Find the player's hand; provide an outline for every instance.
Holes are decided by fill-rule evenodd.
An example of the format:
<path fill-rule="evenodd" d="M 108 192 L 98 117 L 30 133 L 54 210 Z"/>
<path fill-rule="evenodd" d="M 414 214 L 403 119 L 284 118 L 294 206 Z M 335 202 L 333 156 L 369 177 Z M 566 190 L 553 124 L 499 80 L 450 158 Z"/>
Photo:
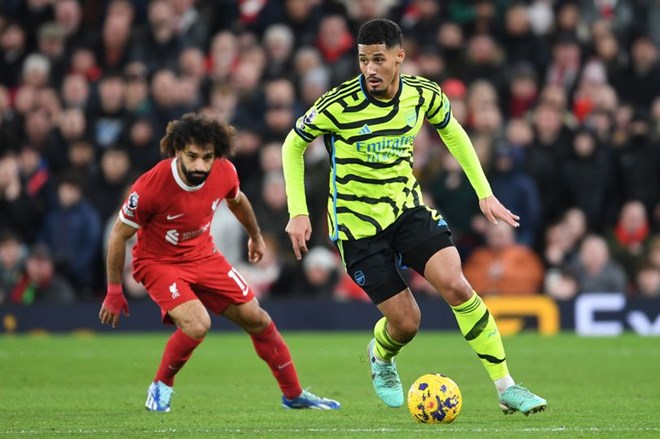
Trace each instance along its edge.
<path fill-rule="evenodd" d="M 102 324 L 109 324 L 114 328 L 118 325 L 122 311 L 127 317 L 129 314 L 128 304 L 122 290 L 121 284 L 108 284 L 108 288 L 107 293 L 99 313 L 99 318 Z"/>
<path fill-rule="evenodd" d="M 261 234 L 260 234 L 253 238 L 251 236 L 248 241 L 248 259 L 250 263 L 255 263 L 259 262 L 262 258 L 264 254 L 266 246 Z"/>
<path fill-rule="evenodd" d="M 498 224 L 498 219 L 502 220 L 513 227 L 519 227 L 519 221 L 520 217 L 509 210 L 503 205 L 499 201 L 494 195 L 479 200 L 479 205 L 481 210 L 491 224 Z"/>
<path fill-rule="evenodd" d="M 307 241 L 310 239 L 312 230 L 310 221 L 308 215 L 299 215 L 290 219 L 285 230 L 288 234 L 291 240 L 294 253 L 297 260 L 301 260 L 303 255 L 307 254 L 308 250 L 307 245 Z"/>

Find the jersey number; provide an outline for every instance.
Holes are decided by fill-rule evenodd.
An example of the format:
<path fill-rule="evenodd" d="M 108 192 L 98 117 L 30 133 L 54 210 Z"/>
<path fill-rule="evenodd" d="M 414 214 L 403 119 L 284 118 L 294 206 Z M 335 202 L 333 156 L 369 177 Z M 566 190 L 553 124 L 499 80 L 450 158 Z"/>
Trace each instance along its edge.
<path fill-rule="evenodd" d="M 232 267 L 228 273 L 229 277 L 234 280 L 241 290 L 245 297 L 248 293 L 249 288 L 247 284 L 241 275 Z"/>

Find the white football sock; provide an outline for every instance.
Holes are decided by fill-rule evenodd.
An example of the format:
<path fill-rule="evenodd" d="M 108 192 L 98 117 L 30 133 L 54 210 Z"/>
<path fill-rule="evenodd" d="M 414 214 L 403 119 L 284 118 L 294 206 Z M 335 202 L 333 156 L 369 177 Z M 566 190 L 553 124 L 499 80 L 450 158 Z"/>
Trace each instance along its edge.
<path fill-rule="evenodd" d="M 515 385 L 515 381 L 513 379 L 510 375 L 505 376 L 505 377 L 495 380 L 494 383 L 497 390 L 498 394 L 502 394 L 505 390 L 514 385 Z"/>

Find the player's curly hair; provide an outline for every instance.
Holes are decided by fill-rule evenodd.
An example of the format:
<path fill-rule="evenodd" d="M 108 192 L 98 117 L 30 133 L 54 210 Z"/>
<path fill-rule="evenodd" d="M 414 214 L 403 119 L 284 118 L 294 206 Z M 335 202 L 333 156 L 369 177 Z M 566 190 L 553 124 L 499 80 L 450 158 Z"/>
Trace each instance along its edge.
<path fill-rule="evenodd" d="M 364 45 L 385 44 L 386 48 L 390 48 L 397 45 L 401 46 L 403 38 L 401 28 L 394 22 L 388 19 L 377 18 L 368 21 L 361 26 L 358 33 L 357 44 Z"/>
<path fill-rule="evenodd" d="M 223 158 L 232 156 L 234 149 L 236 131 L 234 127 L 230 125 L 196 113 L 187 113 L 180 119 L 169 122 L 166 129 L 166 133 L 160 142 L 160 149 L 163 156 L 168 157 L 174 157 L 177 151 L 181 151 L 189 144 L 194 144 L 200 147 L 204 148 L 212 145 L 216 158 Z"/>

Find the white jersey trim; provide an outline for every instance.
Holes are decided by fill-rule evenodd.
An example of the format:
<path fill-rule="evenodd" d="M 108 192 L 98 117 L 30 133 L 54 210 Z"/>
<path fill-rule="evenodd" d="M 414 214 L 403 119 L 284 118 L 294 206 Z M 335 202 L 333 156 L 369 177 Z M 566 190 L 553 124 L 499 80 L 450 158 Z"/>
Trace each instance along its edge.
<path fill-rule="evenodd" d="M 141 228 L 140 227 L 140 225 L 126 218 L 121 210 L 120 209 L 119 215 L 120 221 L 125 224 L 137 229 Z"/>
<path fill-rule="evenodd" d="M 205 182 L 203 182 L 197 186 L 189 186 L 183 181 L 179 175 L 177 167 L 177 160 L 176 156 L 171 163 L 171 167 L 173 176 L 176 182 L 183 190 L 191 192 L 196 191 L 200 189 L 204 186 Z"/>

